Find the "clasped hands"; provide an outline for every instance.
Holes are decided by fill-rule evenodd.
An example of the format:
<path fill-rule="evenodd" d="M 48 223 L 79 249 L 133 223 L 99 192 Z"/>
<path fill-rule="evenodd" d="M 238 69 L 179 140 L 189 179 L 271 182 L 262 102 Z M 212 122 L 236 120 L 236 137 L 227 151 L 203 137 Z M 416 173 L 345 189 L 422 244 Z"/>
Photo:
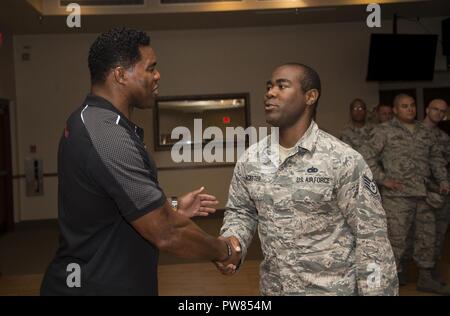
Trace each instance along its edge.
<path fill-rule="evenodd" d="M 231 275 L 235 273 L 240 264 L 242 255 L 240 242 L 235 236 L 225 237 L 220 236 L 218 240 L 222 240 L 227 243 L 231 250 L 231 254 L 226 260 L 219 262 L 213 262 L 217 268 L 222 274 L 227 275 Z"/>
<path fill-rule="evenodd" d="M 178 212 L 190 218 L 197 216 L 207 216 L 214 213 L 216 211 L 215 207 L 218 203 L 218 202 L 215 196 L 203 193 L 205 187 L 199 189 L 188 193 L 179 198 L 178 199 Z M 234 235 L 229 237 L 218 237 L 218 239 L 224 241 L 224 246 L 231 250 L 231 254 L 225 260 L 220 262 L 218 261 L 214 262 L 214 263 L 220 272 L 225 275 L 231 275 L 235 273 L 241 261 L 241 248 L 239 240 Z"/>

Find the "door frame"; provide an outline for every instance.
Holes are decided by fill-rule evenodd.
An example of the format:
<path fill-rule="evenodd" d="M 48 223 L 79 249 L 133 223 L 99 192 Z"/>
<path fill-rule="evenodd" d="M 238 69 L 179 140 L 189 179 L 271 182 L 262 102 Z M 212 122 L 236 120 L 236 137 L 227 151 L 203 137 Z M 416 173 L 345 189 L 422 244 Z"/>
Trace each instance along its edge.
<path fill-rule="evenodd" d="M 9 104 L 9 100 L 4 99 L 0 98 L 0 107 L 5 111 L 6 115 L 4 116 L 6 121 L 4 125 L 6 130 L 1 133 L 4 138 L 4 142 L 6 146 L 5 150 L 6 164 L 7 178 L 6 183 L 5 198 L 6 196 L 5 204 L 6 208 L 4 211 L 6 212 L 5 217 L 5 224 L 0 226 L 0 234 L 13 230 L 14 226 L 14 212 L 13 197 L 12 168 L 12 158 L 11 135 L 11 130 Z"/>

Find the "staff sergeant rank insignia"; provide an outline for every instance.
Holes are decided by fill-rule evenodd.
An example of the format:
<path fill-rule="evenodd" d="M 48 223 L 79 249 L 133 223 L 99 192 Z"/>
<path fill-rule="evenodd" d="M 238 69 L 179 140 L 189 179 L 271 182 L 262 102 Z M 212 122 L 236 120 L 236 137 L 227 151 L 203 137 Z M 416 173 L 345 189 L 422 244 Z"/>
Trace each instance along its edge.
<path fill-rule="evenodd" d="M 370 194 L 377 195 L 378 191 L 376 184 L 370 179 L 366 176 L 364 174 L 363 178 L 365 187 L 372 193 Z"/>

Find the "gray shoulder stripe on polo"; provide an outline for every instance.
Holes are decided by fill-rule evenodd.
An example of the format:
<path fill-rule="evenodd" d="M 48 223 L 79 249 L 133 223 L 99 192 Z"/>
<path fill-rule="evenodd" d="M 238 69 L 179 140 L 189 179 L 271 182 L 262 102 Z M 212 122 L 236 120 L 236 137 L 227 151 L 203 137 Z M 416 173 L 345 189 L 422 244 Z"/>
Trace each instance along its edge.
<path fill-rule="evenodd" d="M 154 189 L 155 185 L 151 180 L 142 157 L 133 140 L 124 127 L 114 124 L 117 118 L 111 112 L 106 110 L 90 107 L 85 114 L 85 125 L 95 150 L 96 150 L 102 162 L 116 181 L 122 185 L 125 193 L 128 197 L 135 205 L 139 209 L 160 198 L 161 193 L 155 197 L 157 191 Z M 119 142 L 121 146 L 114 146 Z"/>
<path fill-rule="evenodd" d="M 86 105 L 81 112 L 81 118 L 83 123 L 85 123 L 83 115 L 83 113 L 89 105 Z"/>

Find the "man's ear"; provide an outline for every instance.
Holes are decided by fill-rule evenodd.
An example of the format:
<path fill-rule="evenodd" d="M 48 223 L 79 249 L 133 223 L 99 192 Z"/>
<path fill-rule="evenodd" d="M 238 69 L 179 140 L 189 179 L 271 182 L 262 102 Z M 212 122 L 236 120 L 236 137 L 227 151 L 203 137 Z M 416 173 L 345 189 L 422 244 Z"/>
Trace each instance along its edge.
<path fill-rule="evenodd" d="M 307 91 L 305 95 L 306 97 L 306 102 L 308 106 L 310 106 L 316 103 L 320 95 L 318 90 L 316 89 L 311 89 Z"/>
<path fill-rule="evenodd" d="M 430 114 L 429 113 L 429 107 L 427 107 L 426 110 L 426 115 Z"/>
<path fill-rule="evenodd" d="M 120 66 L 113 68 L 113 75 L 115 82 L 121 85 L 125 84 L 127 78 L 126 77 L 126 72 L 124 68 Z"/>
<path fill-rule="evenodd" d="M 397 107 L 394 105 L 392 109 L 394 114 L 397 115 L 398 111 L 397 112 Z"/>

